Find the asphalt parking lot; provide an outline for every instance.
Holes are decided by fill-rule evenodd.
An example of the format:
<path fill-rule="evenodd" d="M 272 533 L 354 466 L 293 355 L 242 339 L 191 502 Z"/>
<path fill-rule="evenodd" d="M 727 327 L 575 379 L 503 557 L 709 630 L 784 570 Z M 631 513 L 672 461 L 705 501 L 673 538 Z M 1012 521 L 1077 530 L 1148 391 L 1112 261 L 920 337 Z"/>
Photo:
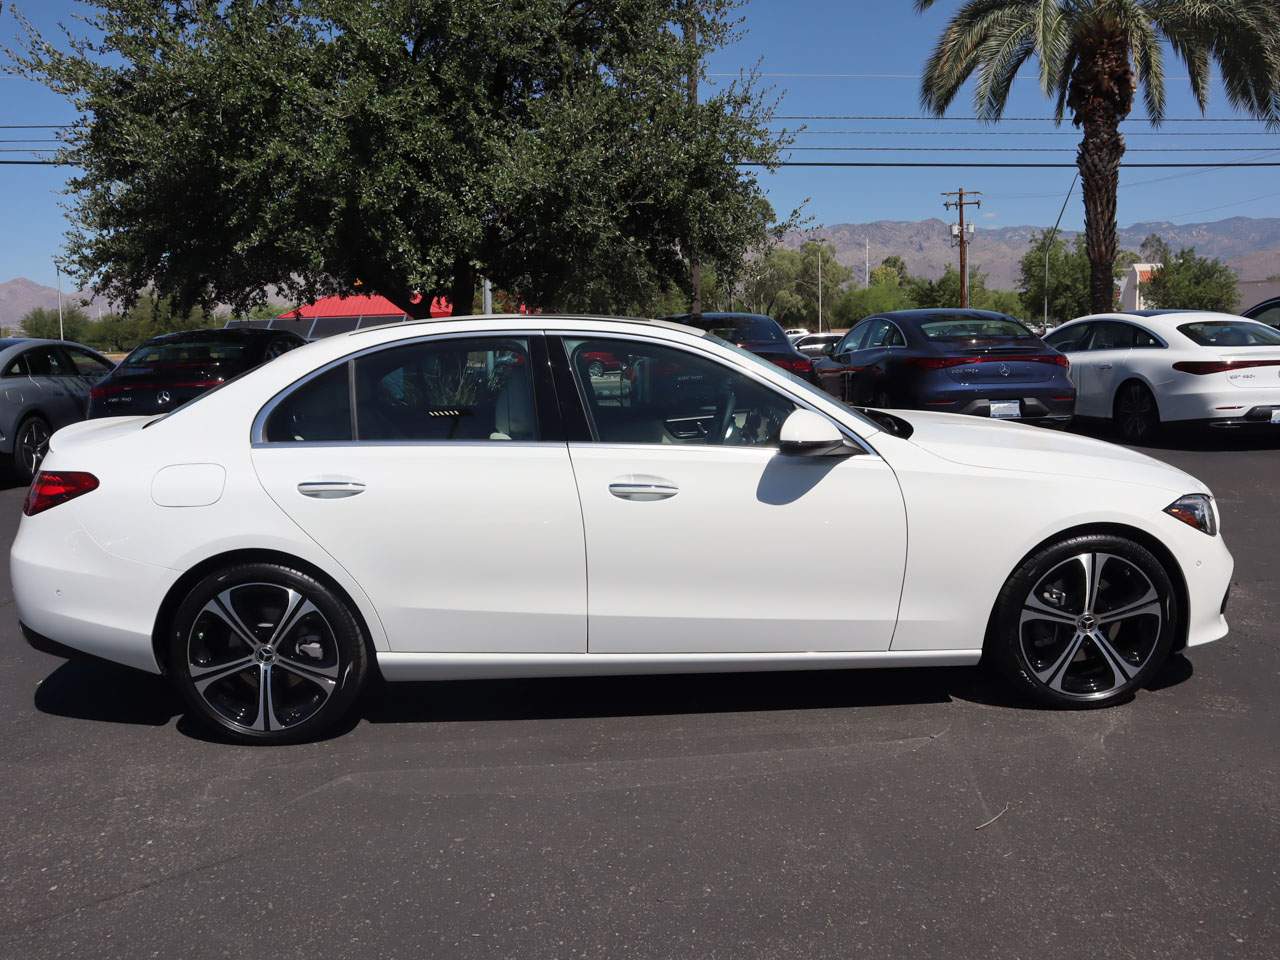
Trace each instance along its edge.
<path fill-rule="evenodd" d="M 1228 639 L 1176 660 L 1134 704 L 1104 711 L 1056 713 L 1012 704 L 978 669 L 427 684 L 394 687 L 342 737 L 289 749 L 253 749 L 211 742 L 190 726 L 161 680 L 93 663 L 67 663 L 27 648 L 17 629 L 6 570 L 0 578 L 0 819 L 0 956 L 480 958 L 1088 957 L 1257 958 L 1280 956 L 1280 716 L 1276 698 L 1280 609 L 1280 441 L 1186 436 L 1150 453 L 1195 473 L 1214 488 L 1237 565 Z M 5 564 L 24 491 L 0 491 L 0 563 Z"/>

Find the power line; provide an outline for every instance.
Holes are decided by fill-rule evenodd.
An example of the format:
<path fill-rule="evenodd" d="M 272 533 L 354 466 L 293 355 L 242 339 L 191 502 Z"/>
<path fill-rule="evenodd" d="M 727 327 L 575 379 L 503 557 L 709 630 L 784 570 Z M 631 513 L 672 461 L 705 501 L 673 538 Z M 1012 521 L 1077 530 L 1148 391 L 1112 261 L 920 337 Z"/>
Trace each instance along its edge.
<path fill-rule="evenodd" d="M 0 129 L 69 129 L 74 125 L 68 124 L 0 124 Z"/>
<path fill-rule="evenodd" d="M 966 152 L 988 152 L 1011 153 L 1042 152 L 1054 153 L 1073 152 L 1073 147 L 1022 147 L 1018 146 L 1000 147 L 941 146 L 837 146 L 800 146 L 783 148 L 788 151 L 883 152 L 922 152 L 929 153 Z M 1124 153 L 1189 153 L 1230 152 L 1237 153 L 1254 151 L 1257 147 L 1238 146 L 1234 147 L 1173 147 L 1127 148 Z"/>
<path fill-rule="evenodd" d="M 1006 169 L 1076 169 L 1076 163 L 1060 162 L 986 162 L 957 160 L 932 162 L 918 161 L 784 161 L 772 164 L 758 161 L 739 162 L 735 165 L 741 167 L 880 168 L 977 168 Z M 1151 162 L 1123 163 L 1119 165 L 1121 169 L 1198 168 L 1223 169 L 1228 168 L 1280 168 L 1280 162 L 1243 162 L 1223 163 L 1171 162 Z"/>
<path fill-rule="evenodd" d="M 953 130 L 863 130 L 795 129 L 787 132 L 794 136 L 898 136 L 931 137 L 1069 137 L 1078 141 L 1082 135 L 1076 131 L 1015 131 L 982 129 L 969 131 Z M 1186 131 L 1176 132 L 1162 131 L 1158 132 L 1137 131 L 1124 134 L 1128 137 L 1221 137 L 1225 134 L 1213 131 L 1199 132 Z M 1240 131 L 1228 134 L 1233 137 L 1280 137 L 1280 132 L 1254 131 Z"/>
<path fill-rule="evenodd" d="M 1184 217 L 1215 211 L 1277 197 L 1280 197 L 1280 193 L 1269 194 L 1250 198 L 1196 210 L 1169 215 L 1167 219 L 1172 220 Z"/>
<path fill-rule="evenodd" d="M 774 115 L 773 121 L 795 120 L 885 121 L 920 122 L 974 122 L 991 123 L 992 121 L 974 116 L 952 116 L 934 117 L 914 115 L 872 115 L 804 114 L 802 115 Z M 1268 121 L 1250 118 L 1225 118 L 1187 117 L 1185 118 L 1164 118 L 1164 123 L 1265 123 Z M 1049 122 L 1056 122 L 1054 117 L 1018 116 L 1003 116 L 1000 121 Z M 1122 119 L 1121 123 L 1150 122 L 1143 117 Z"/>

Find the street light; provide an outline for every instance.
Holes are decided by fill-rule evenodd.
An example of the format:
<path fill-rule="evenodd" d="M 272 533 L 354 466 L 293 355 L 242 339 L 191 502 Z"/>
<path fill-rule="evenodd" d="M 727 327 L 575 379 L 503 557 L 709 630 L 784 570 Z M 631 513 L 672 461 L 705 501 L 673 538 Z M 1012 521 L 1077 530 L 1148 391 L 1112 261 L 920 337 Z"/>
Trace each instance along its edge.
<path fill-rule="evenodd" d="M 1077 172 L 1068 191 L 1057 219 L 1053 228 L 1045 242 L 1044 293 L 1044 312 L 1043 325 L 1047 334 L 1048 328 L 1049 272 L 1049 262 L 1051 246 L 1055 237 L 1067 204 L 1080 175 Z"/>

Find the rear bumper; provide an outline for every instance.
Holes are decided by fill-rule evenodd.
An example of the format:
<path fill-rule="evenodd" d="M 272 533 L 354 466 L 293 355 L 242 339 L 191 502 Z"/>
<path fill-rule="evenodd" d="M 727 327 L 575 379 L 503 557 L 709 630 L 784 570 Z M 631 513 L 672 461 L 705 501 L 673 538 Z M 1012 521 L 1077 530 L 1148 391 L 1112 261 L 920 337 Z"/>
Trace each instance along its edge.
<path fill-rule="evenodd" d="M 74 511 L 64 504 L 32 518 L 23 518 L 10 555 L 10 574 L 17 614 L 24 631 L 62 651 L 73 651 L 154 673 L 161 673 L 151 638 L 160 604 L 177 577 L 177 572 L 164 567 L 121 559 L 102 550 L 75 520 Z"/>
<path fill-rule="evenodd" d="M 1017 422 L 1056 426 L 1067 426 L 1074 416 L 1074 398 L 1064 400 L 1016 396 L 995 396 L 975 398 L 969 397 L 955 399 L 940 397 L 929 398 L 916 405 L 921 409 L 990 418 L 993 402 L 1019 402 L 1020 416 L 1012 419 Z"/>

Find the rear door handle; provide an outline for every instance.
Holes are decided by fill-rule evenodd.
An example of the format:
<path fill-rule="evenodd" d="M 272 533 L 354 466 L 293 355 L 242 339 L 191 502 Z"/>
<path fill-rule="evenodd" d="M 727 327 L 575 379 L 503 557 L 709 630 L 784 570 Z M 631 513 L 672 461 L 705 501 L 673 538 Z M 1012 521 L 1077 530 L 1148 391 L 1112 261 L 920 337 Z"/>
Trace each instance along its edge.
<path fill-rule="evenodd" d="M 680 488 L 670 481 L 654 477 L 629 477 L 620 479 L 609 484 L 609 490 L 612 495 L 620 499 L 642 502 L 647 502 L 668 499 L 678 494 Z"/>
<path fill-rule="evenodd" d="M 325 480 L 323 481 L 308 481 L 299 483 L 297 489 L 302 495 L 319 499 L 334 499 L 350 497 L 362 493 L 365 489 L 365 485 L 357 481 L 337 481 Z"/>

